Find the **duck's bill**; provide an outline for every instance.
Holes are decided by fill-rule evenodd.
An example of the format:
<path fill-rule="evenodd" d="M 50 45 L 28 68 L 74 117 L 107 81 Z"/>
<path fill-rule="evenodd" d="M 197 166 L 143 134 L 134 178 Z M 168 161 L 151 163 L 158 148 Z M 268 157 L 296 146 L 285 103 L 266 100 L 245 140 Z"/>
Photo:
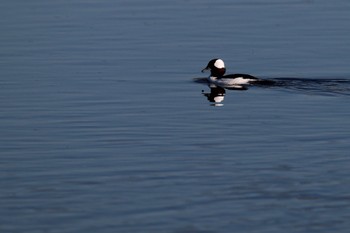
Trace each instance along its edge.
<path fill-rule="evenodd" d="M 203 73 L 209 70 L 209 68 L 207 67 L 201 70 L 202 74 Z"/>

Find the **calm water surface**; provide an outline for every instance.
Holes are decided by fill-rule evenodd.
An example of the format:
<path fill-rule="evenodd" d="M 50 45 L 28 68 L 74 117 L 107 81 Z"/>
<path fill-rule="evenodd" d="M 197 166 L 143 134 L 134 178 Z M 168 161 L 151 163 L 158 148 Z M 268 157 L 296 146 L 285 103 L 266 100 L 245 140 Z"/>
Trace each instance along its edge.
<path fill-rule="evenodd" d="M 350 56 L 350 3 L 346 1 L 273 1 L 197 1 L 118 1 L 102 0 L 50 1 L 34 0 L 30 1 L 2 1 L 0 9 L 0 157 L 0 232 L 12 233 L 67 232 L 156 232 L 172 233 L 247 232 L 347 232 L 350 227 L 350 106 Z M 245 91 L 227 91 L 222 107 L 213 107 L 201 93 L 210 91 L 208 86 L 193 82 L 193 78 L 204 77 L 199 71 L 214 57 L 223 57 L 229 72 L 247 73 L 266 78 L 294 77 L 302 80 L 275 87 L 253 87 Z"/>

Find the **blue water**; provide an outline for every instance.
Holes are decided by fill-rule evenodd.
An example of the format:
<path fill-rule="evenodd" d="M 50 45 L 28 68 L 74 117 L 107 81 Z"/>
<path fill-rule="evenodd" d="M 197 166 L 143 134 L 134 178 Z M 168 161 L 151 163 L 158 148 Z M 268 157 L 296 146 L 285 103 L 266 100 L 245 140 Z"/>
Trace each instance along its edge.
<path fill-rule="evenodd" d="M 350 110 L 349 106 L 350 58 L 350 3 L 344 0 L 330 1 L 258 1 L 229 0 L 210 1 L 188 0 L 167 2 L 158 0 L 145 1 L 137 0 L 118 1 L 104 0 L 47 1 L 33 0 L 29 1 L 1 1 L 0 6 L 0 195 L 0 232 L 10 233 L 127 232 L 197 233 L 222 232 L 335 232 L 346 233 L 350 227 Z M 272 87 L 251 87 L 245 91 L 227 90 L 223 106 L 215 107 L 201 94 L 210 90 L 208 86 L 192 80 L 205 77 L 200 71 L 216 56 L 224 59 L 228 73 L 245 73 L 270 79 L 283 80 L 284 84 Z"/>

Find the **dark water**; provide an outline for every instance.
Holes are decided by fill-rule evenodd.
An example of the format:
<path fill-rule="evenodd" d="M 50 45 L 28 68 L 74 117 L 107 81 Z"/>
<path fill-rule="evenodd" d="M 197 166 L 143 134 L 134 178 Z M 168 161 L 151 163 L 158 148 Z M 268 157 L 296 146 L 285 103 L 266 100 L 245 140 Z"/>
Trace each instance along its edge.
<path fill-rule="evenodd" d="M 0 142 L 0 232 L 36 232 L 164 232 L 169 233 L 232 232 L 347 232 L 350 228 L 350 110 L 349 106 L 350 58 L 350 3 L 346 1 L 238 1 L 207 1 L 189 0 L 168 2 L 164 1 L 117 1 L 103 0 L 51 1 L 34 0 L 30 1 L 1 1 L 0 6 Z M 279 80 L 281 85 L 273 87 L 252 87 L 245 91 L 227 90 L 223 107 L 213 107 L 201 93 L 210 89 L 205 85 L 193 82 L 193 78 L 204 77 L 199 71 L 215 56 L 225 60 L 228 72 L 239 72 Z"/>

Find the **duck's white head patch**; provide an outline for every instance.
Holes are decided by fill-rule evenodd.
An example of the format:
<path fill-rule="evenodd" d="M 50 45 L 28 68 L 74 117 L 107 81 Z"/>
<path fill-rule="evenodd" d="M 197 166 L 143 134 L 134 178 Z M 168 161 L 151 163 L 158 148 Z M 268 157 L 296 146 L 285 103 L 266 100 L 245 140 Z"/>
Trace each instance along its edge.
<path fill-rule="evenodd" d="M 219 69 L 224 68 L 225 68 L 225 64 L 224 64 L 223 60 L 219 59 L 217 59 L 214 64 L 215 67 Z"/>

